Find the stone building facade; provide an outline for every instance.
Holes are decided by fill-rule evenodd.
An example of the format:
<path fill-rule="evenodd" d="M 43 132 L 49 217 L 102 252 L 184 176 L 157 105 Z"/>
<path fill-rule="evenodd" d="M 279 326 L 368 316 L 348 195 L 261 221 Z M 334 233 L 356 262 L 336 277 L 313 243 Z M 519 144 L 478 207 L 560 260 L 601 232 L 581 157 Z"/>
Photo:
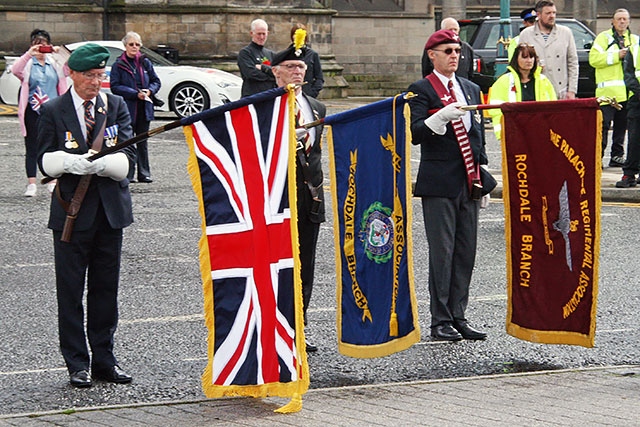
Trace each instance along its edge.
<path fill-rule="evenodd" d="M 289 45 L 289 31 L 293 23 L 302 22 L 309 28 L 311 45 L 320 54 L 327 77 L 327 85 L 322 97 L 363 96 L 390 96 L 406 88 L 408 84 L 420 77 L 420 59 L 425 41 L 441 18 L 441 0 L 108 0 L 1 0 L 0 5 L 0 56 L 21 54 L 28 48 L 28 33 L 35 28 L 43 28 L 49 31 L 57 44 L 86 40 L 119 39 L 131 29 L 141 34 L 144 44 L 152 48 L 165 45 L 178 49 L 181 63 L 216 67 L 237 73 L 236 53 L 249 42 L 249 23 L 260 16 L 270 24 L 270 34 L 267 46 L 277 51 Z M 493 15 L 499 16 L 499 0 L 466 0 L 466 17 Z M 607 27 L 614 7 L 628 7 L 633 14 L 640 11 L 630 0 L 611 1 L 604 4 L 599 1 L 599 32 Z M 534 0 L 511 1 L 514 13 L 533 4 Z M 571 10 L 572 0 L 559 0 L 563 5 L 561 16 L 571 16 L 563 10 Z"/>

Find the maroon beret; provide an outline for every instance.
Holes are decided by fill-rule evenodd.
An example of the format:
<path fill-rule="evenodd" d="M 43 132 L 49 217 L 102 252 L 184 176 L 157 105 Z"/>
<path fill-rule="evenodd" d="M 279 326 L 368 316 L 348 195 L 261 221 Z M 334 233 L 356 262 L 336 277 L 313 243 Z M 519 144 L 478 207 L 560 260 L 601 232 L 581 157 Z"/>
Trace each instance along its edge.
<path fill-rule="evenodd" d="M 442 29 L 435 32 L 430 36 L 425 45 L 425 50 L 433 49 L 435 47 L 441 44 L 452 43 L 461 44 L 460 39 L 458 35 L 454 31 Z"/>

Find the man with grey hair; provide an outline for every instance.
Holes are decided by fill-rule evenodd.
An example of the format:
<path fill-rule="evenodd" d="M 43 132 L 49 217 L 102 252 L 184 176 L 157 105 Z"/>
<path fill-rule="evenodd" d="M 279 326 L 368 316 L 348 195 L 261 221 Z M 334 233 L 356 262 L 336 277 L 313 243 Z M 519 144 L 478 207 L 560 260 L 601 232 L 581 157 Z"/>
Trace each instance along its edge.
<path fill-rule="evenodd" d="M 239 51 L 237 63 L 243 80 L 241 95 L 244 97 L 276 87 L 275 80 L 271 67 L 272 51 L 264 47 L 268 37 L 268 25 L 263 19 L 255 19 L 251 24 L 251 41 L 249 45 Z"/>
<path fill-rule="evenodd" d="M 615 98 L 617 102 L 624 107 L 620 110 L 616 110 L 612 105 L 600 105 L 603 117 L 602 128 L 602 156 L 604 156 L 609 132 L 613 121 L 613 132 L 609 167 L 624 167 L 624 142 L 627 125 L 627 107 L 628 89 L 625 84 L 624 77 L 623 63 L 630 47 L 639 43 L 639 37 L 629 31 L 630 15 L 626 9 L 617 9 L 614 13 L 611 21 L 612 27 L 598 34 L 589 53 L 589 63 L 595 69 L 596 89 L 595 93 L 597 97 Z"/>
<path fill-rule="evenodd" d="M 466 42 L 461 40 L 461 54 L 459 60 L 459 65 L 455 75 L 471 80 L 474 72 L 473 63 L 474 52 L 472 47 Z M 460 27 L 457 20 L 452 17 L 446 17 L 441 22 L 441 29 L 454 31 L 458 35 L 460 31 Z M 422 58 L 422 77 L 423 77 L 429 74 L 433 71 L 433 65 L 430 60 L 426 49 L 425 48 Z"/>

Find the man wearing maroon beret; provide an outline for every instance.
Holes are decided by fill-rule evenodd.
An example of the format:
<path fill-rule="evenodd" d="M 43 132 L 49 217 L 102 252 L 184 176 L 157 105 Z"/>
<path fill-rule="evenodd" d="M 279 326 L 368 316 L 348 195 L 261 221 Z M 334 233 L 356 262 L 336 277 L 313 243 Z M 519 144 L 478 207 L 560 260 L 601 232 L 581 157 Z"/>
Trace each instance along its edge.
<path fill-rule="evenodd" d="M 478 112 L 467 112 L 457 107 L 480 103 L 480 88 L 470 81 L 455 74 L 459 63 L 461 48 L 460 39 L 456 33 L 450 30 L 439 30 L 431 35 L 425 47 L 434 66 L 433 72 L 409 86 L 408 91 L 418 95 L 410 99 L 412 143 L 421 147 L 421 159 L 413 195 L 421 198 L 427 238 L 429 246 L 429 281 L 431 324 L 431 335 L 435 340 L 454 341 L 462 339 L 478 340 L 486 338 L 486 334 L 470 326 L 465 316 L 469 293 L 469 286 L 475 261 L 479 209 L 482 203 L 487 201 L 491 186 L 487 177 L 483 186 L 482 178 L 488 175 L 479 165 L 487 165 L 483 119 Z"/>

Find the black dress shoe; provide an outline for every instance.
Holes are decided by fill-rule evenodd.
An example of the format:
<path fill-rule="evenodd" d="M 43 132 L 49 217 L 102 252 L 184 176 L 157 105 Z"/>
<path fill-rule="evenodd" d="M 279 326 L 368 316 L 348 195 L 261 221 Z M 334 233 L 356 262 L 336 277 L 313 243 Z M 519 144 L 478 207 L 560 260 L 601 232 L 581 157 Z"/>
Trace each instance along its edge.
<path fill-rule="evenodd" d="M 457 331 L 461 334 L 464 339 L 473 340 L 483 340 L 487 337 L 486 333 L 475 329 L 470 326 L 465 320 L 461 322 L 454 322 L 454 326 Z"/>
<path fill-rule="evenodd" d="M 70 374 L 70 384 L 75 387 L 82 388 L 87 388 L 92 386 L 92 382 L 90 374 L 87 370 L 80 370 Z"/>
<path fill-rule="evenodd" d="M 138 182 L 143 183 L 151 183 L 154 181 L 149 177 L 139 177 L 138 180 Z"/>
<path fill-rule="evenodd" d="M 317 346 L 313 344 L 306 338 L 305 337 L 305 341 L 306 351 L 307 353 L 316 352 L 317 352 L 318 348 Z"/>
<path fill-rule="evenodd" d="M 93 375 L 95 379 L 109 382 L 121 384 L 130 383 L 132 380 L 132 376 L 131 376 L 121 369 L 117 364 L 112 367 L 107 369 L 93 369 Z"/>
<path fill-rule="evenodd" d="M 439 325 L 431 329 L 431 335 L 435 340 L 444 341 L 458 341 L 463 338 L 461 334 L 449 324 L 445 324 L 443 325 Z"/>

